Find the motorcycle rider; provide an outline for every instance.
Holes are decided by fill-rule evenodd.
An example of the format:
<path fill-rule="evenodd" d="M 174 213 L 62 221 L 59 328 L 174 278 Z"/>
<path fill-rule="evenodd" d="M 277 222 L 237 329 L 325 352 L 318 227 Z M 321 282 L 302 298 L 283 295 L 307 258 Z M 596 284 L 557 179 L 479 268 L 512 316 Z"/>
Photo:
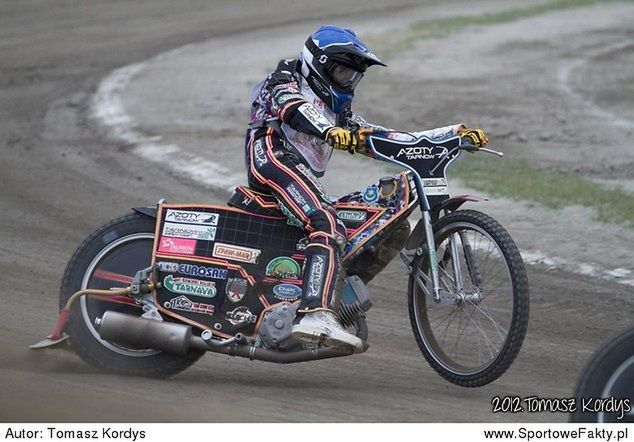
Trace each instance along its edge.
<path fill-rule="evenodd" d="M 341 254 L 347 242 L 346 230 L 317 179 L 324 174 L 333 149 L 369 154 L 365 149 L 365 136 L 372 130 L 389 130 L 369 123 L 350 110 L 355 88 L 368 67 L 375 65 L 386 66 L 352 30 L 330 25 L 322 26 L 307 39 L 299 59 L 281 60 L 274 71 L 251 91 L 251 122 L 246 143 L 245 153 L 249 186 L 257 190 L 273 194 L 279 202 L 282 210 L 291 221 L 303 226 L 308 235 L 309 243 L 305 250 L 306 260 L 303 277 L 304 282 L 298 314 L 292 332 L 294 338 L 307 341 L 321 340 L 328 346 L 351 347 L 356 351 L 363 351 L 365 343 L 345 330 L 335 313 L 335 284 L 339 275 Z M 488 139 L 480 129 L 472 130 L 461 124 L 457 124 L 414 134 L 439 140 L 457 135 L 467 138 L 475 146 L 485 145 Z"/>

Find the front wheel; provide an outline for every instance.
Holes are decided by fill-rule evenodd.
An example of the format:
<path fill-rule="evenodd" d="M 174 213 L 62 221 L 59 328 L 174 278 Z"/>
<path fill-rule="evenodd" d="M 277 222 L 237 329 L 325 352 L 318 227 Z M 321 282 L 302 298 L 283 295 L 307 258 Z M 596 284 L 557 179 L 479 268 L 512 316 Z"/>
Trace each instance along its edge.
<path fill-rule="evenodd" d="M 86 289 L 99 289 L 122 288 L 128 286 L 137 271 L 148 267 L 151 262 L 155 220 L 144 215 L 134 213 L 111 221 L 90 235 L 76 251 L 69 262 L 63 278 L 59 300 L 61 309 L 75 292 Z M 114 302 L 101 298 L 83 296 L 73 304 L 70 318 L 66 328 L 72 348 L 87 362 L 101 368 L 123 374 L 163 378 L 178 373 L 192 364 L 204 353 L 198 350 L 191 350 L 184 356 L 171 355 L 150 348 L 131 348 L 101 339 L 94 321 L 109 310 L 139 316 L 143 313 L 140 308 L 133 303 L 126 303 L 126 298 L 119 299 Z"/>
<path fill-rule="evenodd" d="M 437 303 L 433 297 L 429 260 L 426 252 L 414 260 L 409 280 L 408 302 L 411 325 L 419 347 L 428 363 L 444 378 L 457 385 L 468 387 L 482 386 L 496 380 L 508 369 L 520 350 L 527 328 L 529 312 L 529 289 L 523 261 L 516 245 L 503 227 L 488 215 L 473 210 L 459 210 L 441 218 L 433 227 L 436 250 L 436 261 L 441 291 L 452 293 L 453 303 Z"/>

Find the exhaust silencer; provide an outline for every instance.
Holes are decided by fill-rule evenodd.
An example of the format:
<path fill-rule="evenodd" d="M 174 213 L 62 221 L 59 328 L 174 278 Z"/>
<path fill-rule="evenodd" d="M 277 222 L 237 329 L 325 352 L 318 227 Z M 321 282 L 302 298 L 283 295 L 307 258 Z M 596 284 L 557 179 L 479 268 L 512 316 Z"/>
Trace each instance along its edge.
<path fill-rule="evenodd" d="M 96 320 L 97 329 L 102 339 L 115 342 L 124 345 L 141 348 L 150 348 L 178 355 L 185 355 L 191 347 L 192 331 L 190 326 L 179 324 L 146 319 L 108 310 L 101 318 Z"/>

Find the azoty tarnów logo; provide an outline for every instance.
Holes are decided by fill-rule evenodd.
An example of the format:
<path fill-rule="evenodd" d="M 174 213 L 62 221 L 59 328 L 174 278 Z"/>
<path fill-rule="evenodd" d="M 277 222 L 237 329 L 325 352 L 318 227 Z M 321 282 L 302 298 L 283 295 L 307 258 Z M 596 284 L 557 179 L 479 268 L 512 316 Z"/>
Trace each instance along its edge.
<path fill-rule="evenodd" d="M 448 153 L 448 148 L 441 146 L 424 147 L 418 146 L 412 146 L 410 147 L 405 147 L 401 148 L 396 156 L 397 160 L 403 157 L 409 160 L 414 160 L 421 159 L 426 160 L 437 159 L 442 157 Z"/>
<path fill-rule="evenodd" d="M 181 223 L 196 224 L 212 226 L 218 226 L 219 214 L 206 212 L 180 210 L 168 209 L 165 218 L 166 221 Z"/>

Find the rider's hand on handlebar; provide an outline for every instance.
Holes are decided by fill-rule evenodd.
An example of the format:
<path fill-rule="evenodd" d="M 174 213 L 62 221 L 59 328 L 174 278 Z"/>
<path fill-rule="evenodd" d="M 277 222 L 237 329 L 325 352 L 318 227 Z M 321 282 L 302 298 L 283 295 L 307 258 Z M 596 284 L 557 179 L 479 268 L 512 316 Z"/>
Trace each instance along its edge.
<path fill-rule="evenodd" d="M 368 128 L 360 128 L 356 133 L 357 136 L 359 141 L 359 145 L 357 149 L 355 150 L 358 152 L 364 149 L 365 149 L 366 143 L 366 137 L 374 133 L 374 129 Z"/>
<path fill-rule="evenodd" d="M 365 137 L 368 132 L 364 129 L 357 131 L 352 131 L 338 127 L 331 127 L 326 134 L 325 140 L 332 145 L 334 149 L 347 151 L 352 154 L 353 154 L 363 148 L 365 144 Z"/>
<path fill-rule="evenodd" d="M 481 147 L 485 146 L 488 142 L 488 138 L 484 131 L 480 129 L 471 129 L 463 125 L 463 127 L 458 130 L 458 135 L 466 140 L 470 144 L 476 147 Z"/>

